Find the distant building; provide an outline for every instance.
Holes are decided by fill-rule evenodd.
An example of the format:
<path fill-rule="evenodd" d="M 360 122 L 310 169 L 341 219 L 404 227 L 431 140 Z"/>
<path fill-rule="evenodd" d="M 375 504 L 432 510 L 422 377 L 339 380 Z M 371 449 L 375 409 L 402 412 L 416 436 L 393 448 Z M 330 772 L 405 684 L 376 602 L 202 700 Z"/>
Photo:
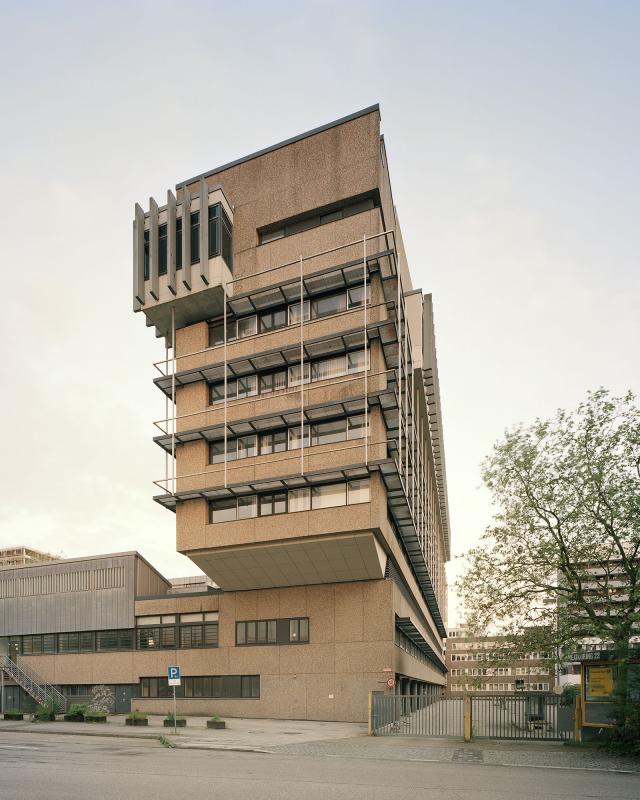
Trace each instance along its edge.
<path fill-rule="evenodd" d="M 524 653 L 521 658 L 511 663 L 499 666 L 492 666 L 493 655 L 501 646 L 503 639 L 497 636 L 477 636 L 472 633 L 468 626 L 464 624 L 448 631 L 448 637 L 446 641 L 447 689 L 450 694 L 469 692 L 503 693 L 519 691 L 528 692 L 551 692 L 555 686 L 553 660 L 550 654 L 542 652 Z"/>
<path fill-rule="evenodd" d="M 59 560 L 60 557 L 47 552 L 21 545 L 12 547 L 0 548 L 0 568 L 7 567 L 20 566 L 38 562 L 46 561 Z"/>

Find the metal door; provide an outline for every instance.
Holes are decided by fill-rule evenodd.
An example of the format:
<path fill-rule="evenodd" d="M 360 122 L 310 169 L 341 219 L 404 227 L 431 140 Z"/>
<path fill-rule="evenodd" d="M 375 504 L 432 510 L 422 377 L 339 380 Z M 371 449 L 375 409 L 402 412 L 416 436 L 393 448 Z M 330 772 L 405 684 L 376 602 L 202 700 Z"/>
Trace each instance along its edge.
<path fill-rule="evenodd" d="M 472 697 L 471 707 L 472 725 L 472 737 L 481 738 L 547 740 L 572 740 L 574 736 L 572 709 L 563 707 L 561 697 L 555 695 L 538 693 L 519 693 L 515 695 L 476 695 Z"/>
<path fill-rule="evenodd" d="M 398 736 L 463 737 L 463 697 L 444 698 L 424 695 L 392 695 L 372 694 L 372 734 L 376 736 Z"/>
<path fill-rule="evenodd" d="M 131 710 L 131 700 L 133 696 L 133 687 L 130 685 L 115 685 L 115 714 L 129 713 Z"/>

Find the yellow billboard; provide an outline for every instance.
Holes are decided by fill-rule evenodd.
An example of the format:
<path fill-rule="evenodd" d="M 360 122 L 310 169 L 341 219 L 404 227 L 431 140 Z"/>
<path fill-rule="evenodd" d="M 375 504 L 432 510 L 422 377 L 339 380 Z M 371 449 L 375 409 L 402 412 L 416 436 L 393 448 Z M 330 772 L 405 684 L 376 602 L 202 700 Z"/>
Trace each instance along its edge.
<path fill-rule="evenodd" d="M 613 693 L 613 667 L 609 666 L 589 666 L 587 683 L 588 687 L 588 695 L 590 698 L 599 697 L 610 697 Z"/>

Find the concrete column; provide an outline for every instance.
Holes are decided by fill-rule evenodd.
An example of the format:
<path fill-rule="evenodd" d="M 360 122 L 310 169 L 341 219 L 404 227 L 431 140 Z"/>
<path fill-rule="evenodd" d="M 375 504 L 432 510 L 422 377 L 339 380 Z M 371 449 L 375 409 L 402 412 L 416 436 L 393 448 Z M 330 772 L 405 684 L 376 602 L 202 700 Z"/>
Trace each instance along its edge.
<path fill-rule="evenodd" d="M 156 301 L 159 300 L 158 247 L 158 205 L 154 199 L 150 197 L 149 204 L 149 243 L 150 287 L 150 294 Z"/>
<path fill-rule="evenodd" d="M 190 291 L 192 287 L 191 251 L 190 226 L 191 204 L 191 199 L 189 190 L 185 184 L 182 188 L 182 277 L 183 285 Z"/>
<path fill-rule="evenodd" d="M 133 225 L 133 288 L 134 310 L 138 310 L 145 300 L 144 263 L 144 212 L 140 205 L 135 203 L 135 213 Z"/>
<path fill-rule="evenodd" d="M 200 235 L 199 239 L 200 245 L 200 276 L 205 285 L 209 285 L 209 268 L 208 245 L 208 187 L 203 176 L 200 181 Z"/>
<path fill-rule="evenodd" d="M 176 226 L 177 208 L 176 199 L 173 193 L 169 190 L 167 193 L 167 274 L 168 288 L 173 295 L 177 294 L 176 287 Z"/>

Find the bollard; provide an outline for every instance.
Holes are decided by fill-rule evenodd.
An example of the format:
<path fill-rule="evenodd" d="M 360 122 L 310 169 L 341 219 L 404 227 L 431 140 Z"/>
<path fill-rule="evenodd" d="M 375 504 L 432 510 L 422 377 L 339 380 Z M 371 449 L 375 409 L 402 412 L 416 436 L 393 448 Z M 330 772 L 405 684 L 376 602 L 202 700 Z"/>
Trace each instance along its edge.
<path fill-rule="evenodd" d="M 464 742 L 470 742 L 472 738 L 471 702 L 471 698 L 469 695 L 465 695 L 463 699 L 464 715 Z"/>

